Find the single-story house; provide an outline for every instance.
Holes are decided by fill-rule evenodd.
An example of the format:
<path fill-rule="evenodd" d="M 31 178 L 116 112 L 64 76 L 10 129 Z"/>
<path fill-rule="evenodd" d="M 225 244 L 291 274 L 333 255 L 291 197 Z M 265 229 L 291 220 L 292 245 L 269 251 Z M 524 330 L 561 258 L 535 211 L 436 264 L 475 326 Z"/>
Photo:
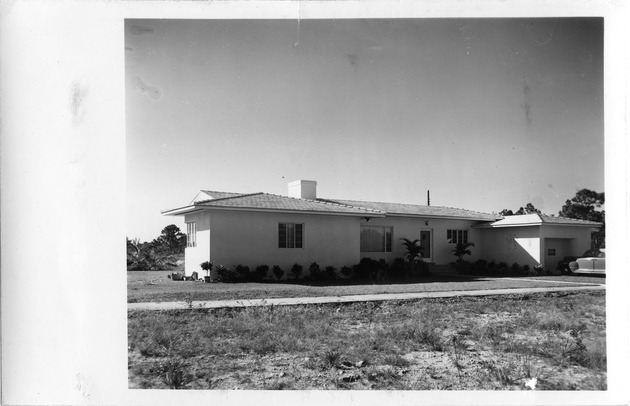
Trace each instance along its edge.
<path fill-rule="evenodd" d="M 355 265 L 364 257 L 384 259 L 389 263 L 405 254 L 400 238 L 419 239 L 423 247 L 422 260 L 435 265 L 449 264 L 455 260 L 453 249 L 457 243 L 473 242 L 472 256 L 465 258 L 471 261 L 482 259 L 555 268 L 556 263 L 565 255 L 579 255 L 590 248 L 591 234 L 601 227 L 600 223 L 534 214 L 508 217 L 448 207 L 317 198 L 316 181 L 301 180 L 289 183 L 287 196 L 264 193 L 233 193 L 201 190 L 187 206 L 162 211 L 163 215 L 184 216 L 188 240 L 185 256 L 185 273 L 200 272 L 200 264 L 205 261 L 228 267 L 241 264 L 254 269 L 259 265 L 278 265 L 284 269 L 286 274 L 295 262 L 307 268 L 312 261 L 324 266 L 342 267 Z"/>

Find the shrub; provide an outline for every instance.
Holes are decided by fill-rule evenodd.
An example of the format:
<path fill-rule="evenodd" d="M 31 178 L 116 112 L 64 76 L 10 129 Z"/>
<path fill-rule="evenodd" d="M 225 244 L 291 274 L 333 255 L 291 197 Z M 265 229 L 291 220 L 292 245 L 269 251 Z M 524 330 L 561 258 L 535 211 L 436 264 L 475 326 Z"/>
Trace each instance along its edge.
<path fill-rule="evenodd" d="M 254 274 L 255 279 L 259 281 L 260 281 L 266 278 L 269 267 L 268 265 L 260 265 L 256 267 Z"/>
<path fill-rule="evenodd" d="M 310 264 L 309 269 L 310 275 L 313 280 L 318 280 L 322 279 L 322 275 L 320 267 L 318 263 L 314 262 Z"/>
<path fill-rule="evenodd" d="M 489 263 L 488 261 L 487 267 L 488 273 L 493 274 L 495 274 L 497 271 L 497 265 L 495 261 L 490 261 Z"/>
<path fill-rule="evenodd" d="M 329 280 L 333 280 L 337 278 L 336 269 L 335 267 L 331 266 L 326 266 L 324 270 L 324 274 L 325 278 Z"/>
<path fill-rule="evenodd" d="M 353 269 L 352 268 L 347 266 L 343 266 L 340 271 L 342 275 L 346 276 L 344 277 L 349 277 L 352 275 L 353 271 Z"/>
<path fill-rule="evenodd" d="M 291 267 L 290 274 L 293 278 L 294 279 L 298 280 L 303 270 L 303 266 L 299 264 L 296 263 Z"/>
<path fill-rule="evenodd" d="M 376 273 L 379 267 L 379 262 L 373 259 L 365 257 L 361 259 L 358 265 L 355 265 L 356 274 L 359 278 L 364 279 L 372 279 L 372 275 Z"/>
<path fill-rule="evenodd" d="M 202 263 L 201 262 L 200 266 L 202 270 L 206 271 L 206 276 L 210 276 L 210 273 L 213 267 L 213 263 L 210 261 L 206 261 Z"/>
<path fill-rule="evenodd" d="M 487 265 L 488 265 L 487 261 L 483 260 L 484 259 L 479 259 L 474 263 L 472 267 L 474 272 L 476 273 L 483 274 L 487 272 Z"/>
<path fill-rule="evenodd" d="M 218 265 L 216 268 L 218 276 L 218 280 L 221 282 L 229 283 L 234 281 L 235 280 L 235 276 L 234 272 L 230 269 L 227 268 L 222 265 Z"/>
<path fill-rule="evenodd" d="M 404 275 L 406 268 L 406 264 L 404 259 L 399 257 L 394 259 L 390 268 L 390 274 L 394 277 L 401 277 Z"/>
<path fill-rule="evenodd" d="M 272 271 L 278 280 L 282 279 L 284 272 L 279 265 L 274 265 L 272 269 Z"/>
<path fill-rule="evenodd" d="M 518 275 L 521 273 L 521 269 L 522 269 L 520 265 L 516 262 L 512 264 L 511 269 L 511 274 L 514 275 Z"/>
<path fill-rule="evenodd" d="M 239 264 L 235 266 L 235 276 L 238 281 L 246 282 L 250 280 L 249 279 L 250 270 L 248 266 L 240 264 Z"/>
<path fill-rule="evenodd" d="M 503 261 L 498 264 L 497 269 L 498 273 L 502 275 L 507 275 L 509 271 L 509 266 L 505 261 L 504 263 Z"/>
<path fill-rule="evenodd" d="M 541 265 L 535 265 L 534 268 L 534 274 L 537 275 L 545 275 L 546 273 L 545 268 Z"/>

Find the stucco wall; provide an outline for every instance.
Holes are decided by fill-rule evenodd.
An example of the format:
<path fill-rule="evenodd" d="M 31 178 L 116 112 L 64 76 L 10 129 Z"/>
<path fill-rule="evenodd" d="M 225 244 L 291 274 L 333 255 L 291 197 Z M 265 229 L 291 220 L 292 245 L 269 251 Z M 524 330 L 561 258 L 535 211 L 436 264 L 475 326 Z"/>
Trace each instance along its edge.
<path fill-rule="evenodd" d="M 185 273 L 188 277 L 195 271 L 197 271 L 200 278 L 201 277 L 206 276 L 205 271 L 201 271 L 200 264 L 208 260 L 210 256 L 210 218 L 209 213 L 204 212 L 185 215 L 185 223 L 192 222 L 196 222 L 196 240 L 197 242 L 196 247 L 186 247 L 185 252 Z M 184 232 L 186 232 L 186 224 L 184 224 Z"/>
<path fill-rule="evenodd" d="M 215 265 L 233 266 L 239 264 L 248 265 L 252 271 L 259 265 L 278 265 L 284 269 L 286 275 L 294 263 L 300 263 L 306 270 L 312 262 L 317 262 L 322 268 L 329 265 L 337 267 L 354 265 L 360 261 L 359 252 L 359 218 L 346 216 L 330 216 L 238 211 L 240 212 L 215 210 L 211 214 L 211 236 L 210 257 Z M 278 224 L 283 222 L 304 224 L 303 248 L 278 248 Z"/>
<path fill-rule="evenodd" d="M 591 233 L 597 230 L 596 228 L 592 228 L 579 226 L 563 226 L 545 225 L 541 227 L 541 238 L 559 238 L 568 239 L 568 243 L 566 247 L 566 256 L 578 256 L 582 254 L 591 247 Z"/>
<path fill-rule="evenodd" d="M 390 263 L 396 258 L 401 257 L 405 254 L 405 250 L 402 244 L 401 238 L 406 238 L 411 240 L 420 239 L 420 231 L 428 229 L 432 231 L 432 242 L 433 248 L 431 262 L 438 264 L 447 264 L 457 260 L 452 251 L 456 245 L 447 242 L 447 229 L 468 230 L 468 241 L 475 243 L 475 247 L 470 248 L 472 255 L 464 257 L 468 260 L 477 260 L 479 257 L 480 247 L 479 249 L 480 234 L 479 230 L 469 228 L 477 222 L 466 220 L 453 220 L 426 218 L 410 218 L 389 216 L 384 218 L 373 218 L 368 222 L 361 220 L 361 225 L 389 226 L 393 226 L 392 247 L 392 253 L 361 253 L 360 257 L 367 257 L 377 259 L 383 258 Z"/>
<path fill-rule="evenodd" d="M 487 229 L 479 229 L 481 232 L 481 244 L 480 257 L 487 261 L 506 262 L 510 265 L 515 262 L 521 265 L 528 265 L 532 267 L 541 263 L 541 253 L 540 226 L 527 226 L 525 227 L 511 227 Z"/>

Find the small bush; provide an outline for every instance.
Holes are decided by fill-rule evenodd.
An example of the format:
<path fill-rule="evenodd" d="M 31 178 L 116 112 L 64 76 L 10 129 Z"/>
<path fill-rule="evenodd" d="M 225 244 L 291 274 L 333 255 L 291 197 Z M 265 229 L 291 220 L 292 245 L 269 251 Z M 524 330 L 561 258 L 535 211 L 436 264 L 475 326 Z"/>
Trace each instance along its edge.
<path fill-rule="evenodd" d="M 284 272 L 279 265 L 274 265 L 272 269 L 273 274 L 276 276 L 277 280 L 281 280 L 284 274 Z"/>
<path fill-rule="evenodd" d="M 309 265 L 309 270 L 310 276 L 314 281 L 322 279 L 322 273 L 319 264 L 316 262 L 314 262 Z"/>
<path fill-rule="evenodd" d="M 404 276 L 405 275 L 406 267 L 407 266 L 405 260 L 399 257 L 394 259 L 391 266 L 389 271 L 391 276 L 396 278 L 400 278 Z"/>
<path fill-rule="evenodd" d="M 355 265 L 356 275 L 361 279 L 374 279 L 374 275 L 378 272 L 379 266 L 380 266 L 379 261 L 373 260 L 375 259 L 365 257 L 361 259 L 358 265 Z"/>
<path fill-rule="evenodd" d="M 187 366 L 185 361 L 176 357 L 175 359 L 169 359 L 164 363 L 160 365 L 160 369 L 164 382 L 172 389 L 182 389 L 190 380 L 190 376 L 184 371 Z"/>
<path fill-rule="evenodd" d="M 260 281 L 261 281 L 267 277 L 267 273 L 269 269 L 269 265 L 260 265 L 256 267 L 254 274 L 255 280 Z"/>
<path fill-rule="evenodd" d="M 521 274 L 522 269 L 520 265 L 516 262 L 512 264 L 511 269 L 511 274 L 516 276 Z"/>
<path fill-rule="evenodd" d="M 333 280 L 337 279 L 336 268 L 332 266 L 328 266 L 324 269 L 324 273 L 325 279 L 329 280 Z"/>
<path fill-rule="evenodd" d="M 479 274 L 483 274 L 487 272 L 487 265 L 488 265 L 487 261 L 486 261 L 482 259 L 478 259 L 473 265 L 473 270 L 474 272 Z"/>
<path fill-rule="evenodd" d="M 347 266 L 343 266 L 340 271 L 342 275 L 343 275 L 346 277 L 351 277 L 353 273 L 353 269 L 352 268 Z"/>
<path fill-rule="evenodd" d="M 234 271 L 237 280 L 242 282 L 246 282 L 249 281 L 250 277 L 250 270 L 248 266 L 240 264 L 239 264 L 235 266 Z"/>
<path fill-rule="evenodd" d="M 294 279 L 298 280 L 303 270 L 303 266 L 299 264 L 295 263 L 292 267 L 290 271 L 290 273 L 293 278 Z"/>
<path fill-rule="evenodd" d="M 340 361 L 341 359 L 341 355 L 338 351 L 334 350 L 329 350 L 331 351 L 328 351 L 322 355 L 322 359 L 324 366 L 328 368 L 332 368 L 336 366 Z"/>
<path fill-rule="evenodd" d="M 236 273 L 231 269 L 227 268 L 222 265 L 218 265 L 216 268 L 218 276 L 218 281 L 226 283 L 232 283 L 236 281 Z"/>
<path fill-rule="evenodd" d="M 202 270 L 206 271 L 206 276 L 210 276 L 210 273 L 213 268 L 213 263 L 210 261 L 206 261 L 202 263 L 201 262 L 200 266 Z"/>

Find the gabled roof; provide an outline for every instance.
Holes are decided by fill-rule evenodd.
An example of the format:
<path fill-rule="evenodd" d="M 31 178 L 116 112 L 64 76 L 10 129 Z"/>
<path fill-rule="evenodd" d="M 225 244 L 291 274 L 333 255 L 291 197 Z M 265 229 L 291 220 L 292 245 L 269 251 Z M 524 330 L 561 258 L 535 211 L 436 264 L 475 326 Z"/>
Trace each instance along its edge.
<path fill-rule="evenodd" d="M 377 202 L 346 200 L 332 200 L 318 199 L 318 200 L 338 203 L 358 207 L 362 207 L 387 213 L 387 215 L 392 215 L 422 217 L 457 218 L 462 219 L 488 221 L 495 221 L 501 217 L 497 215 L 455 208 L 439 206 L 432 206 L 408 204 Z"/>
<path fill-rule="evenodd" d="M 598 227 L 602 226 L 602 223 L 591 221 L 561 217 L 557 217 L 541 214 L 529 214 L 527 215 L 518 215 L 506 216 L 500 220 L 489 224 L 485 224 L 477 226 L 482 228 L 489 227 L 493 228 L 500 227 L 538 226 L 545 224 L 550 225 L 584 226 L 591 227 Z"/>
<path fill-rule="evenodd" d="M 306 213 L 312 213 L 367 216 L 372 217 L 383 217 L 385 213 L 374 209 L 353 206 L 335 202 L 294 198 L 266 193 L 238 194 L 233 193 L 204 191 L 208 195 L 215 198 L 201 200 L 194 200 L 190 205 L 174 209 L 162 211 L 162 215 L 179 215 L 198 211 L 211 208 L 220 209 L 246 210 L 263 211 L 282 211 Z"/>

